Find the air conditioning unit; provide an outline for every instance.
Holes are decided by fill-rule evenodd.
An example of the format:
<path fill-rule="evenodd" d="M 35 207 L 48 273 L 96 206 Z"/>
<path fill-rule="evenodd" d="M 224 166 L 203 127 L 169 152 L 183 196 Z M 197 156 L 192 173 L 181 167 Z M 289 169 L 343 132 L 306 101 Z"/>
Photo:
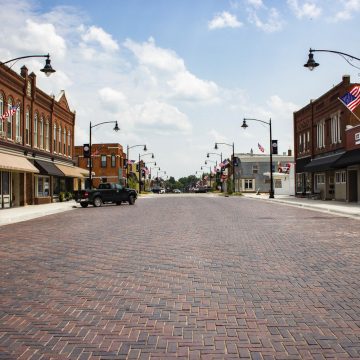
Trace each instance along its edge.
<path fill-rule="evenodd" d="M 18 143 L 22 143 L 22 136 L 16 136 L 15 142 Z"/>

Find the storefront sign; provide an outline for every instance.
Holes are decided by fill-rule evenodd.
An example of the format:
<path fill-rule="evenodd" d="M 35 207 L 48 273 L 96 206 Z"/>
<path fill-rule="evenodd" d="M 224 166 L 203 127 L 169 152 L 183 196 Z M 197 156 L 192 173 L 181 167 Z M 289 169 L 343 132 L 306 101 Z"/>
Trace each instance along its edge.
<path fill-rule="evenodd" d="M 355 143 L 356 145 L 360 144 L 360 133 L 355 133 Z"/>

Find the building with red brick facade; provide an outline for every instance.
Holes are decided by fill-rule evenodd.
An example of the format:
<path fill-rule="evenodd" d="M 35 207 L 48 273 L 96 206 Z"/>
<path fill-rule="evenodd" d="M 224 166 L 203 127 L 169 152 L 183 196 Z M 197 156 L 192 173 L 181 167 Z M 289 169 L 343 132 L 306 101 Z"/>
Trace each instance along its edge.
<path fill-rule="evenodd" d="M 309 104 L 294 113 L 294 144 L 296 168 L 296 194 L 302 196 L 315 194 L 325 200 L 360 201 L 360 130 L 358 116 L 360 119 L 360 105 L 355 109 L 353 114 L 339 99 L 359 83 L 350 83 L 350 76 L 343 76 L 342 81 L 317 99 L 311 100 Z"/>
<path fill-rule="evenodd" d="M 103 182 L 108 182 L 112 183 L 125 184 L 126 180 L 126 172 L 124 168 L 124 164 L 126 157 L 126 155 L 123 150 L 123 146 L 117 143 L 108 143 L 106 144 L 92 144 L 92 183 L 93 187 L 98 187 L 99 184 Z M 75 146 L 75 164 L 79 167 L 87 170 L 87 180 L 89 176 L 89 172 L 90 158 L 84 158 L 83 150 L 83 146 Z M 88 179 L 86 185 L 87 188 L 89 186 Z"/>
<path fill-rule="evenodd" d="M 58 200 L 61 192 L 72 192 L 74 188 L 74 179 L 83 178 L 82 171 L 73 165 L 75 113 L 70 110 L 64 91 L 56 98 L 45 93 L 36 87 L 36 77 L 34 73 L 29 74 L 27 68 L 23 65 L 20 75 L 15 72 L 5 65 L 0 63 L 0 209 L 31 204 L 49 203 Z"/>

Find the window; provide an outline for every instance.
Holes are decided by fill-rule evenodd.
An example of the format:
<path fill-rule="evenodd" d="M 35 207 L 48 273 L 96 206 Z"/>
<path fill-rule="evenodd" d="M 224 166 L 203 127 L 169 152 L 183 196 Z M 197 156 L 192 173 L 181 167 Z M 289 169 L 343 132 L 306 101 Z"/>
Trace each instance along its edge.
<path fill-rule="evenodd" d="M 57 133 L 56 128 L 57 130 L 56 124 L 54 124 L 53 139 L 53 152 L 56 152 L 56 137 Z"/>
<path fill-rule="evenodd" d="M 33 146 L 36 147 L 38 146 L 38 117 L 37 113 L 35 113 L 34 120 L 34 137 Z"/>
<path fill-rule="evenodd" d="M 325 183 L 325 175 L 323 174 L 316 174 L 314 178 L 315 184 L 314 182 L 314 187 L 315 191 L 319 191 L 320 189 L 319 185 L 324 185 Z"/>
<path fill-rule="evenodd" d="M 319 149 L 325 147 L 325 120 L 321 120 L 318 124 L 317 122 L 317 146 Z"/>
<path fill-rule="evenodd" d="M 36 192 L 35 196 L 38 197 L 46 197 L 50 195 L 49 191 L 50 187 L 50 178 L 47 176 L 36 176 L 35 179 L 35 186 Z"/>
<path fill-rule="evenodd" d="M 71 157 L 71 133 L 69 129 L 68 134 L 68 143 L 67 141 L 68 149 L 68 156 Z"/>
<path fill-rule="evenodd" d="M 106 155 L 101 155 L 101 167 L 103 168 L 107 166 L 107 160 Z"/>
<path fill-rule="evenodd" d="M 339 171 L 341 172 L 336 172 L 335 175 L 335 180 L 336 184 L 342 184 L 346 183 L 346 171 Z"/>
<path fill-rule="evenodd" d="M 49 120 L 47 119 L 45 127 L 45 150 L 48 151 L 50 150 L 50 138 L 49 140 L 50 132 L 50 127 Z"/>
<path fill-rule="evenodd" d="M 299 153 L 302 153 L 303 149 L 302 144 L 302 137 L 300 133 L 299 136 Z"/>
<path fill-rule="evenodd" d="M 0 115 L 3 115 L 4 111 L 4 102 L 3 98 L 4 99 L 2 94 L 0 92 Z M 3 120 L 2 118 L 0 121 L 0 132 L 3 132 L 4 131 Z"/>
<path fill-rule="evenodd" d="M 244 180 L 244 184 L 243 188 L 245 189 L 245 191 L 249 190 L 253 190 L 253 179 L 244 179 L 243 182 Z"/>
<path fill-rule="evenodd" d="M 111 167 L 116 167 L 116 158 L 115 154 L 111 154 Z"/>
<path fill-rule="evenodd" d="M 66 155 L 66 129 L 64 129 L 63 132 L 63 154 Z"/>
<path fill-rule="evenodd" d="M 58 135 L 58 153 L 61 154 L 61 135 L 62 135 L 61 131 L 61 127 L 59 124 Z"/>
<path fill-rule="evenodd" d="M 39 146 L 42 150 L 44 147 L 44 124 L 43 117 L 41 117 L 40 121 L 39 125 L 40 124 L 39 128 L 40 142 Z"/>
<path fill-rule="evenodd" d="M 11 112 L 12 108 L 12 100 L 11 97 L 8 101 L 8 106 L 9 116 L 7 118 L 7 137 L 8 139 L 12 139 L 12 122 L 13 116 Z"/>
<path fill-rule="evenodd" d="M 341 135 L 340 118 L 340 114 L 339 112 L 337 113 L 332 115 L 331 118 L 331 143 L 334 144 L 341 143 Z"/>
<path fill-rule="evenodd" d="M 301 135 L 303 135 L 303 151 L 306 151 L 307 150 L 306 143 L 306 136 L 305 132 Z"/>
<path fill-rule="evenodd" d="M 28 79 L 27 84 L 27 88 L 26 92 L 28 96 L 31 96 L 31 83 Z"/>
<path fill-rule="evenodd" d="M 30 145 L 30 114 L 29 109 L 26 110 L 25 127 L 25 143 L 28 145 Z"/>
<path fill-rule="evenodd" d="M 22 142 L 21 134 L 20 111 L 20 103 L 19 105 L 18 103 L 17 108 L 15 115 L 15 119 L 16 141 L 20 143 Z"/>

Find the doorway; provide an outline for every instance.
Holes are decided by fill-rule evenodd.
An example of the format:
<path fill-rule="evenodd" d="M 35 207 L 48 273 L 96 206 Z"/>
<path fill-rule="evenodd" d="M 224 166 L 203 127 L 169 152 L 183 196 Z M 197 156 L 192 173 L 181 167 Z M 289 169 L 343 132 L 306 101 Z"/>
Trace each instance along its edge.
<path fill-rule="evenodd" d="M 348 182 L 349 196 L 348 201 L 351 202 L 358 202 L 358 185 L 357 174 L 357 170 L 349 170 L 348 173 Z"/>

